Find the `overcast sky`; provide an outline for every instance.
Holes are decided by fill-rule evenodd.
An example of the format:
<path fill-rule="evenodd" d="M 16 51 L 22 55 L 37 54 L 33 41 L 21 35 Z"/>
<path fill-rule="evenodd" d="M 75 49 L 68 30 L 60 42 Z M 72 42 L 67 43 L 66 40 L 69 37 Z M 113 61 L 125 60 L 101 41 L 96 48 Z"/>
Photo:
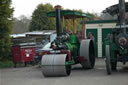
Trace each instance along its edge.
<path fill-rule="evenodd" d="M 34 11 L 38 4 L 43 3 L 43 4 L 48 3 L 52 4 L 53 6 L 57 5 L 61 5 L 63 8 L 68 9 L 66 8 L 71 9 L 80 9 L 84 11 L 82 12 L 87 12 L 87 11 L 91 12 L 95 12 L 99 13 L 107 7 L 112 6 L 110 5 L 117 4 L 118 2 L 118 0 L 12 0 L 12 8 L 13 6 L 15 10 L 14 13 L 14 17 L 19 17 L 20 15 L 31 16 L 33 11 Z M 128 2 L 128 0 L 125 0 L 125 2 Z"/>

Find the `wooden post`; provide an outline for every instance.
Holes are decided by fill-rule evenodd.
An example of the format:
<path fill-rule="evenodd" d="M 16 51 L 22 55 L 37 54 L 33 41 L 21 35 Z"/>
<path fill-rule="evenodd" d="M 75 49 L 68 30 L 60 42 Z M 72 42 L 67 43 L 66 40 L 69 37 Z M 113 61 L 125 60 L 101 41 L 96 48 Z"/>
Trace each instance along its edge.
<path fill-rule="evenodd" d="M 83 31 L 83 39 L 85 39 L 85 23 L 84 20 L 82 20 L 82 28 L 83 28 L 82 31 Z M 83 19 L 83 18 L 82 18 Z"/>
<path fill-rule="evenodd" d="M 73 16 L 73 34 L 77 33 L 76 32 L 75 27 L 75 18 Z"/>
<path fill-rule="evenodd" d="M 66 28 L 65 23 L 64 19 L 65 20 L 64 16 L 63 15 L 63 18 L 62 23 L 63 23 L 62 27 L 63 31 L 62 29 L 63 32 L 66 31 L 66 30 L 65 26 Z"/>

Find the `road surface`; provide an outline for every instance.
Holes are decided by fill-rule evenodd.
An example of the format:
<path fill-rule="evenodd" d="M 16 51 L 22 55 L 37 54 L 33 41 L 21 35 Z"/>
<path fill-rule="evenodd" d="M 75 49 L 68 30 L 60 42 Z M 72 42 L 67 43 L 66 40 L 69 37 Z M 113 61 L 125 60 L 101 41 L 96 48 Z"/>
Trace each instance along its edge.
<path fill-rule="evenodd" d="M 127 67 L 120 65 L 118 65 L 118 70 L 117 72 L 113 72 L 111 76 L 110 74 L 109 76 L 106 74 L 105 63 L 103 59 L 97 59 L 96 61 L 96 65 L 94 69 L 89 70 L 85 70 L 81 68 L 81 64 L 80 66 L 79 64 L 72 67 L 72 71 L 70 76 L 66 77 L 44 77 L 41 72 L 40 70 L 41 69 L 36 66 L 23 67 L 13 68 L 0 69 L 0 85 L 128 85 L 128 71 Z"/>

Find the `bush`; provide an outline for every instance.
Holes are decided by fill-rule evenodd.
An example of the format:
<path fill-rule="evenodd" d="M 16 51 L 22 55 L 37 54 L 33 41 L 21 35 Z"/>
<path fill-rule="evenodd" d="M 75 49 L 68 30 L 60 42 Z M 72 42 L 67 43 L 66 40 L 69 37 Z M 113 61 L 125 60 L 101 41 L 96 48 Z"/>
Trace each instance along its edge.
<path fill-rule="evenodd" d="M 3 68 L 14 67 L 14 65 L 12 61 L 10 60 L 6 60 L 8 61 L 0 61 L 0 68 Z"/>

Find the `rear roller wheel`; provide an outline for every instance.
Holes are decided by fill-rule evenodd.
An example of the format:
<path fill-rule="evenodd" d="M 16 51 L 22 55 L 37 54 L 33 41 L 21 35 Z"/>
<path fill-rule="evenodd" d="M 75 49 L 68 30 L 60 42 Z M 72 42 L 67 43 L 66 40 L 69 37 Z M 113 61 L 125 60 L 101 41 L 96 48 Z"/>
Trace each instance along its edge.
<path fill-rule="evenodd" d="M 110 75 L 111 73 L 111 67 L 110 54 L 110 50 L 109 45 L 106 45 L 105 50 L 106 55 L 105 53 L 106 57 L 105 55 L 106 58 L 105 63 L 106 61 L 106 66 L 107 74 Z"/>
<path fill-rule="evenodd" d="M 67 57 L 68 59 L 67 54 L 52 54 L 50 55 L 44 55 L 42 58 L 41 62 L 42 72 L 44 76 L 66 76 L 70 75 L 71 71 L 71 65 L 66 65 Z"/>
<path fill-rule="evenodd" d="M 89 40 L 83 40 L 81 41 L 80 50 L 80 56 L 87 60 L 88 61 L 82 61 L 80 62 L 83 68 L 86 69 L 90 69 L 94 67 L 95 63 L 95 49 L 94 45 L 93 40 L 87 39 Z"/>

